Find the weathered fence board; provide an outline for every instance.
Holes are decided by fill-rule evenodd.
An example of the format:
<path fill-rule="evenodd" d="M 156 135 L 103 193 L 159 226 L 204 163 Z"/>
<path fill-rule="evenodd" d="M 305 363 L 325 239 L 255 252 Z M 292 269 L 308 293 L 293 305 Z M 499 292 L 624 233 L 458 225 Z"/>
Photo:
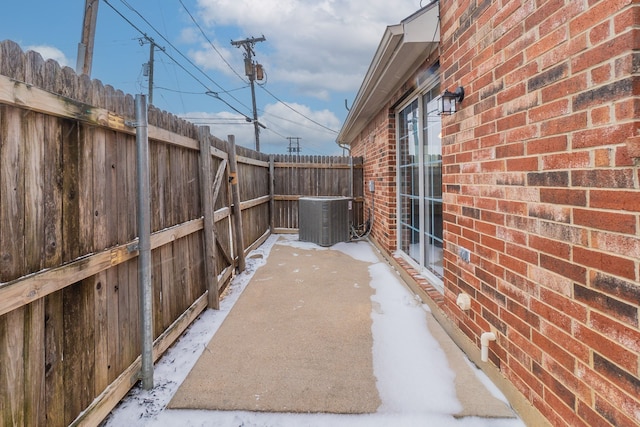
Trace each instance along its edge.
<path fill-rule="evenodd" d="M 63 318 L 61 314 L 63 309 L 63 297 L 62 292 L 57 292 L 45 297 L 45 373 L 46 417 L 48 421 L 48 425 L 57 426 L 65 426 L 64 412 L 64 408 L 67 397 L 65 390 L 65 382 L 63 358 L 64 357 L 63 348 L 64 327 Z M 70 394 L 69 398 L 74 398 Z"/>
<path fill-rule="evenodd" d="M 140 326 L 137 247 L 135 130 L 125 124 L 135 118 L 133 97 L 46 60 L 33 53 L 23 54 L 13 42 L 1 42 L 0 47 L 0 425 L 96 425 L 136 381 L 140 367 Z M 357 205 L 362 194 L 357 185 L 347 185 L 362 171 L 341 158 L 270 156 L 239 146 L 231 150 L 230 144 L 177 117 L 151 108 L 149 114 L 150 181 L 153 312 L 154 360 L 159 357 L 208 304 L 214 306 L 247 252 L 261 244 L 273 229 L 297 229 L 297 200 L 301 195 L 354 195 Z M 209 173 L 200 174 L 207 161 Z M 208 200 L 203 195 L 218 192 Z"/>

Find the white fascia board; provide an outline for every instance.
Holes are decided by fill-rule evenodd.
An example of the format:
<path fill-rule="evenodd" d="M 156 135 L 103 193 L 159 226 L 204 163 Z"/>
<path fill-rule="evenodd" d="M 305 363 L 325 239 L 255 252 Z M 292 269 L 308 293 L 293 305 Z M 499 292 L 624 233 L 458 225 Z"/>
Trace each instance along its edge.
<path fill-rule="evenodd" d="M 399 24 L 387 27 L 351 108 L 337 138 L 339 144 L 350 144 L 357 135 L 388 100 L 393 93 L 424 60 L 435 44 L 440 42 L 438 2 L 434 2 L 404 20 Z"/>

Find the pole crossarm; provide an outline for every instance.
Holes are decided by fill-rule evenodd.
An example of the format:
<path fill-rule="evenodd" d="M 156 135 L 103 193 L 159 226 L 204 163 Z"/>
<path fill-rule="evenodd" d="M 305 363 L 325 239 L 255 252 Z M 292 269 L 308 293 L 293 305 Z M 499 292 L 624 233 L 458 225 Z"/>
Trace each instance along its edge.
<path fill-rule="evenodd" d="M 246 51 L 246 54 L 250 57 L 255 55 L 253 48 L 256 43 L 266 41 L 266 38 L 263 36 L 256 38 L 257 37 L 252 37 L 241 40 L 231 41 L 232 45 L 239 48 L 244 47 Z"/>

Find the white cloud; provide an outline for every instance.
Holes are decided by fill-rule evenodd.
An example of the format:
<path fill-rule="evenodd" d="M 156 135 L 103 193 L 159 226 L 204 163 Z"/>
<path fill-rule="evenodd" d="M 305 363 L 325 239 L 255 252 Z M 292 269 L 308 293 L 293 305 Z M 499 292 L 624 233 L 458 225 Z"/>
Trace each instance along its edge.
<path fill-rule="evenodd" d="M 62 66 L 71 66 L 70 61 L 61 50 L 52 46 L 42 45 L 34 45 L 32 46 L 26 46 L 25 50 L 30 50 L 38 52 L 42 56 L 44 60 L 51 59 L 55 60 Z"/>
<path fill-rule="evenodd" d="M 418 0 L 326 0 L 322 1 L 306 0 L 264 0 L 257 2 L 250 0 L 198 0 L 199 15 L 210 31 L 220 26 L 239 26 L 247 37 L 265 35 L 267 47 L 256 46 L 256 59 L 265 65 L 271 82 L 292 82 L 299 93 L 312 94 L 321 98 L 326 96 L 327 91 L 353 91 L 357 90 L 386 27 L 397 23 L 417 10 L 419 6 Z"/>
<path fill-rule="evenodd" d="M 181 30 L 179 38 L 180 42 L 189 44 L 194 43 L 198 43 L 202 38 L 199 32 L 193 27 L 188 27 Z"/>
<path fill-rule="evenodd" d="M 324 154 L 329 155 L 340 154 L 340 149 L 335 142 L 336 134 L 328 129 L 339 130 L 341 123 L 334 113 L 328 110 L 313 110 L 307 106 L 295 103 L 288 103 L 289 107 L 279 102 L 279 103 L 266 105 L 263 114 L 260 119 L 268 128 L 264 133 L 273 152 L 286 154 L 289 142 L 285 137 L 300 137 L 301 154 L 306 155 Z M 275 136 L 271 131 L 279 133 Z"/>
<path fill-rule="evenodd" d="M 226 75 L 233 75 L 233 71 L 226 63 L 230 64 L 244 79 L 244 66 L 242 62 L 242 56 L 236 53 L 234 48 L 227 48 L 219 42 L 212 41 L 217 50 L 217 53 L 212 52 L 212 46 L 207 42 L 200 43 L 200 49 L 193 49 L 189 51 L 189 55 L 196 64 L 206 70 L 214 70 L 222 73 Z"/>

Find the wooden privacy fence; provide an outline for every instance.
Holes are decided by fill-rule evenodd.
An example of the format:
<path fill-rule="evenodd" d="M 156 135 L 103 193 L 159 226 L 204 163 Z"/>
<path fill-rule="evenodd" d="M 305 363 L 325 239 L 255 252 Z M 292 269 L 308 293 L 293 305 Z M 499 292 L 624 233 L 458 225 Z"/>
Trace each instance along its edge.
<path fill-rule="evenodd" d="M 94 425 L 103 419 L 139 378 L 141 352 L 136 209 L 136 160 L 133 97 L 87 78 L 31 52 L 24 54 L 15 43 L 0 42 L 0 424 L 5 425 Z M 243 268 L 245 254 L 263 242 L 271 231 L 297 228 L 297 199 L 302 195 L 354 195 L 354 221 L 362 221 L 362 172 L 360 159 L 320 158 L 286 158 L 257 153 L 211 136 L 208 128 L 197 127 L 174 116 L 151 108 L 149 112 L 149 139 L 154 359 L 159 358 L 206 306 L 217 307 L 219 295 L 237 270 Z"/>
<path fill-rule="evenodd" d="M 298 231 L 298 201 L 300 197 L 309 196 L 341 196 L 353 198 L 352 221 L 355 227 L 364 223 L 363 212 L 363 158 L 308 156 L 286 155 L 275 155 L 270 158 L 273 163 L 272 171 L 274 187 L 273 189 L 271 226 L 274 231 L 279 232 Z"/>

